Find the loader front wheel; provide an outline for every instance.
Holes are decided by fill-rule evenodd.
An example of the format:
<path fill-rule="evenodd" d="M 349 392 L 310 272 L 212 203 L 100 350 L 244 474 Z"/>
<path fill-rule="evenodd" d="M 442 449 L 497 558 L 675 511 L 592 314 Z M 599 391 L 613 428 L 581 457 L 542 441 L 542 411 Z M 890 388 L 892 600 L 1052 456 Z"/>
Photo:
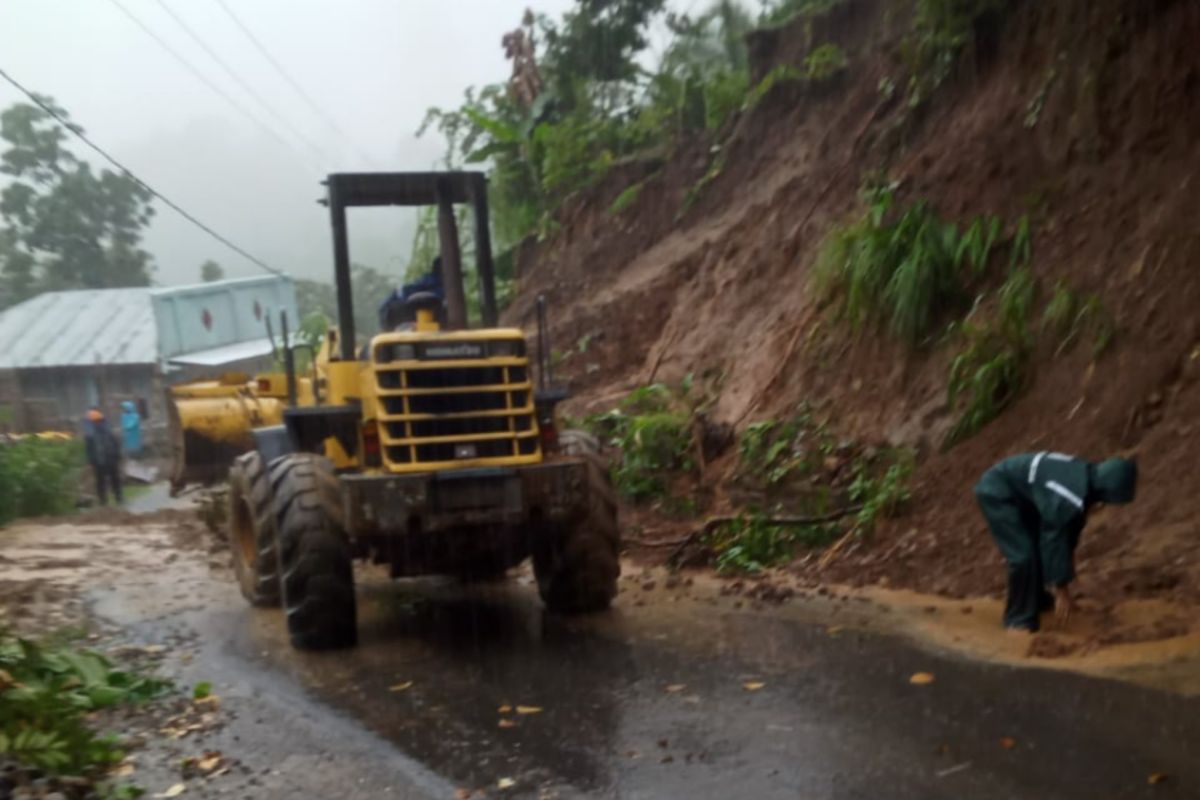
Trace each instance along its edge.
<path fill-rule="evenodd" d="M 598 442 L 587 433 L 568 431 L 559 438 L 566 454 L 582 458 L 586 464 L 588 495 L 586 515 L 572 525 L 547 531 L 534 548 L 533 565 L 541 598 L 549 610 L 566 613 L 586 613 L 607 609 L 616 595 L 620 568 L 620 539 L 615 491 L 609 473 L 600 456 Z"/>
<path fill-rule="evenodd" d="M 301 453 L 284 456 L 270 463 L 269 475 L 274 497 L 274 516 L 278 534 L 281 593 L 291 642 L 298 649 L 330 649 L 354 646 L 357 640 L 355 596 L 351 548 L 340 523 L 340 489 L 330 461 L 314 454 Z"/>
<path fill-rule="evenodd" d="M 253 606 L 274 607 L 280 604 L 280 587 L 276 539 L 270 487 L 266 469 L 261 456 L 256 450 L 237 458 L 229 472 L 229 540 L 233 555 L 233 565 L 242 594 Z"/>

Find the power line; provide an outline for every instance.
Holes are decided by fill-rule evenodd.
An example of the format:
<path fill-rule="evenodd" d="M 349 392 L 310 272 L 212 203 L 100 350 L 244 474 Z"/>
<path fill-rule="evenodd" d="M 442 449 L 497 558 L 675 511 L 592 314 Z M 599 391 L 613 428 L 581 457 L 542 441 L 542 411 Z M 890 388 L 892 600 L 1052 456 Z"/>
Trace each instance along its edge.
<path fill-rule="evenodd" d="M 290 149 L 298 156 L 303 156 L 295 145 L 277 132 L 252 113 L 199 70 L 118 0 L 110 0 L 110 2 L 194 76 L 241 114 L 266 133 Z"/>
<path fill-rule="evenodd" d="M 263 57 L 306 103 L 313 112 L 319 116 L 351 146 L 357 156 L 366 163 L 373 163 L 373 159 L 358 147 L 353 139 L 338 123 L 335 117 L 327 113 L 291 75 L 271 53 L 264 44 L 235 13 L 225 0 L 216 0 L 220 6 Z"/>
<path fill-rule="evenodd" d="M 219 242 L 264 270 L 275 275 L 283 276 L 285 273 L 267 264 L 220 234 L 152 187 L 88 137 L 78 125 L 73 124 L 35 93 L 28 89 L 0 67 L 0 76 L 25 95 L 35 104 L 59 123 L 64 128 L 82 141 L 125 175 L 167 206 Z"/>
<path fill-rule="evenodd" d="M 185 33 L 219 65 L 225 73 L 247 93 L 256 103 L 321 160 L 330 161 L 320 147 L 315 144 L 299 131 L 245 80 L 178 14 L 163 0 L 156 0 L 157 4 L 183 29 Z"/>

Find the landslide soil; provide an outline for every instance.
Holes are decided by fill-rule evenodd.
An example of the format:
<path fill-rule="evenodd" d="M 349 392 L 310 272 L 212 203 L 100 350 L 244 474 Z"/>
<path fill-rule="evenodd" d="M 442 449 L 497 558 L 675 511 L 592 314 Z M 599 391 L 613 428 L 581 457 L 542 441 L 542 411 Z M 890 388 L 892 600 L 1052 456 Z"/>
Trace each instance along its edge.
<path fill-rule="evenodd" d="M 1098 459 L 1116 453 L 1137 455 L 1142 471 L 1137 503 L 1095 513 L 1078 553 L 1079 591 L 1098 616 L 1116 621 L 1126 605 L 1153 601 L 1170 610 L 1138 624 L 1099 626 L 1092 644 L 1161 638 L 1195 632 L 1200 608 L 1200 472 L 1192 468 L 1200 440 L 1200 240 L 1193 211 L 1200 152 L 1200 11 L 1196 3 L 1119 0 L 1017 3 L 1007 19 L 980 28 L 953 76 L 926 105 L 913 112 L 904 100 L 903 38 L 912 21 L 872 0 L 848 0 L 826 16 L 756 33 L 750 39 L 753 70 L 760 77 L 780 63 L 801 68 L 807 52 L 834 41 L 850 56 L 847 72 L 824 84 L 780 84 L 720 144 L 724 167 L 689 207 L 685 200 L 714 162 L 718 141 L 693 141 L 664 162 L 626 163 L 563 209 L 559 235 L 521 249 L 518 295 L 507 321 L 533 328 L 534 298 L 543 293 L 550 301 L 554 347 L 566 355 L 558 370 L 576 393 L 567 411 L 575 415 L 611 408 L 630 388 L 653 381 L 678 382 L 687 374 L 720 376 L 721 391 L 708 422 L 741 430 L 752 421 L 785 416 L 803 400 L 824 408 L 840 431 L 861 441 L 913 445 L 921 455 L 909 512 L 817 568 L 814 558 L 795 568 L 809 578 L 962 597 L 1000 594 L 1005 572 L 971 497 L 971 485 L 991 463 L 1013 452 L 1050 448 Z M 1112 344 L 1097 357 L 1088 341 L 1066 349 L 1042 335 L 1027 387 L 1017 402 L 978 435 L 947 451 L 941 446 L 953 416 L 946 403 L 946 372 L 954 347 L 944 342 L 913 351 L 875 331 L 850 332 L 812 290 L 811 270 L 825 235 L 857 210 L 862 180 L 883 170 L 901 183 L 901 197 L 928 200 L 946 219 L 963 220 L 985 213 L 1030 220 L 1041 303 L 1060 280 L 1082 296 L 1096 294 L 1116 325 Z M 730 453 L 707 470 L 700 488 L 718 510 L 734 459 Z M 686 526 L 638 508 L 633 514 L 652 535 L 675 535 Z M 633 206 L 616 215 L 609 208 L 621 191 L 638 180 L 645 185 Z M 889 96 L 879 90 L 886 78 L 899 88 Z"/>

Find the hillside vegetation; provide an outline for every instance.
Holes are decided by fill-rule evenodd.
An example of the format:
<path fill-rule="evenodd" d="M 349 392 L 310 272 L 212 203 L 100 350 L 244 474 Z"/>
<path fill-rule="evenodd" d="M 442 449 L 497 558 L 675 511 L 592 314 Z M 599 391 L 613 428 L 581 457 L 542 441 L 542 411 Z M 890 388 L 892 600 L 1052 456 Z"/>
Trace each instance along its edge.
<path fill-rule="evenodd" d="M 968 595 L 998 590 L 1004 576 L 969 489 L 993 461 L 1020 450 L 1052 448 L 1094 457 L 1133 452 L 1142 460 L 1143 489 L 1135 507 L 1096 514 L 1080 553 L 1084 592 L 1198 602 L 1197 473 L 1185 468 L 1200 439 L 1198 239 L 1190 212 L 1200 127 L 1200 9 L 1187 2 L 946 0 L 782 2 L 758 17 L 721 2 L 691 18 L 669 17 L 670 42 L 657 62 L 645 55 L 646 31 L 665 20 L 656 2 L 583 3 L 560 21 L 531 16 L 506 41 L 517 53 L 512 81 L 470 93 L 463 107 L 431 116 L 456 142 L 450 162 L 488 165 L 497 195 L 497 230 L 516 255 L 510 322 L 532 327 L 534 298 L 543 293 L 550 301 L 558 373 L 576 392 L 569 410 L 579 418 L 608 414 L 639 388 L 658 384 L 684 397 L 674 471 L 653 478 L 657 490 L 631 504 L 634 520 L 648 513 L 686 530 L 695 514 L 780 514 L 798 495 L 758 484 L 747 494 L 741 447 L 749 433 L 808 414 L 836 438 L 806 479 L 833 504 L 860 473 L 878 482 L 888 470 L 886 453 L 909 452 L 916 468 L 870 535 L 843 523 L 835 556 L 805 563 L 824 577 Z M 771 458 L 807 463 L 803 437 L 779 444 Z M 599 48 L 624 66 L 600 73 L 589 59 Z"/>

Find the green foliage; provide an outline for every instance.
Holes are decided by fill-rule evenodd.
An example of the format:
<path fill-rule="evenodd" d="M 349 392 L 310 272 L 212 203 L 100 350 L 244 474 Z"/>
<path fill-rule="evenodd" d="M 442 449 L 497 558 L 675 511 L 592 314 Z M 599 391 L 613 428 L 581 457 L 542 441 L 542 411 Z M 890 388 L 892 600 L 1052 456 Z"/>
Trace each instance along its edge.
<path fill-rule="evenodd" d="M 845 69 L 848 64 L 847 56 L 840 47 L 832 43 L 825 43 L 813 50 L 805 59 L 805 74 L 810 80 L 821 81 L 829 78 Z"/>
<path fill-rule="evenodd" d="M 1024 385 L 1030 352 L 992 326 L 968 323 L 960 325 L 960 332 L 966 343 L 962 351 L 952 361 L 948 385 L 948 400 L 952 407 L 958 409 L 959 415 L 947 438 L 947 444 L 951 445 L 973 435 L 1010 405 Z"/>
<path fill-rule="evenodd" d="M 633 206 L 637 201 L 641 193 L 645 186 L 645 181 L 640 181 L 633 184 L 620 193 L 610 206 L 610 212 L 615 215 L 619 215 Z"/>
<path fill-rule="evenodd" d="M 716 528 L 707 538 L 705 543 L 715 555 L 718 572 L 725 574 L 740 572 L 752 573 L 787 562 L 793 558 L 798 548 L 821 548 L 832 542 L 840 532 L 835 524 L 786 525 L 771 522 L 768 517 L 759 513 L 743 513 L 732 521 Z"/>
<path fill-rule="evenodd" d="M 1092 355 L 1097 358 L 1107 350 L 1115 333 L 1115 320 L 1096 294 L 1082 298 L 1061 280 L 1056 286 L 1054 293 L 1044 309 L 1041 325 L 1043 332 L 1049 332 L 1058 339 L 1056 354 L 1065 352 L 1078 343 L 1083 336 L 1090 332 L 1092 336 Z"/>
<path fill-rule="evenodd" d="M 957 225 L 943 222 L 923 200 L 895 209 L 894 185 L 865 190 L 866 212 L 859 220 L 833 231 L 822 248 L 815 270 L 816 285 L 827 294 L 840 296 L 841 313 L 857 328 L 870 321 L 885 323 L 893 333 L 912 345 L 920 344 L 946 312 L 961 307 L 969 296 L 967 282 L 985 271 L 1003 227 L 995 217 L 978 217 L 961 233 Z"/>
<path fill-rule="evenodd" d="M 773 0 L 764 4 L 764 8 L 759 19 L 759 24 L 764 27 L 771 27 L 784 24 L 799 16 L 811 17 L 827 13 L 838 5 L 842 4 L 846 0 Z"/>
<path fill-rule="evenodd" d="M 18 103 L 0 113 L 0 137 L 7 147 L 0 156 L 0 174 L 7 176 L 0 198 L 0 309 L 45 291 L 149 285 L 153 265 L 149 254 L 141 248 L 142 235 L 153 215 L 152 194 L 130 177 L 107 169 L 96 171 L 66 148 L 68 135 L 49 113 L 32 104 Z M 67 116 L 50 98 L 40 98 L 60 116 Z"/>
<path fill-rule="evenodd" d="M 116 738 L 100 735 L 90 727 L 88 717 L 93 712 L 120 704 L 141 702 L 159 695 L 169 687 L 162 681 L 117 669 L 102 655 L 64 645 L 40 644 L 0 631 L 0 757 L 9 756 L 24 764 L 56 774 L 90 775 L 118 762 L 123 756 Z"/>
<path fill-rule="evenodd" d="M 834 452 L 838 443 L 824 423 L 816 420 L 812 409 L 805 403 L 793 418 L 785 421 L 769 420 L 750 424 L 739 439 L 739 473 L 743 476 L 762 481 L 770 486 L 777 485 L 794 475 L 806 476 L 820 469 L 824 458 Z"/>
<path fill-rule="evenodd" d="M 663 384 L 653 384 L 639 388 L 626 397 L 617 409 L 588 419 L 585 424 L 587 428 L 619 449 L 622 457 L 614 470 L 614 480 L 621 493 L 633 500 L 643 500 L 665 496 L 668 489 L 667 481 L 672 474 L 691 471 L 695 467 L 692 455 L 692 410 L 681 396 Z"/>
<path fill-rule="evenodd" d="M 1036 295 L 1036 284 L 1028 268 L 1023 267 L 1012 271 L 999 292 L 998 322 L 994 323 L 963 322 L 956 330 L 965 341 L 964 347 L 951 363 L 948 385 L 948 404 L 960 413 L 948 436 L 946 444 L 953 444 L 973 435 L 1010 405 L 1025 386 L 1033 347 L 1030 320 Z"/>
<path fill-rule="evenodd" d="M 895 515 L 911 500 L 911 492 L 908 482 L 915 467 L 915 456 L 910 450 L 898 450 L 891 453 L 890 463 L 881 477 L 874 477 L 866 466 L 860 465 L 849 489 L 849 499 L 853 504 L 862 506 L 855 516 L 855 529 L 860 535 L 868 536 L 873 533 L 878 519 Z"/>
<path fill-rule="evenodd" d="M 910 69 L 909 98 L 910 105 L 916 106 L 926 101 L 945 81 L 952 73 L 960 54 L 974 40 L 976 28 L 986 18 L 1006 11 L 1012 4 L 1012 0 L 916 0 L 915 27 L 907 42 L 907 55 Z"/>
<path fill-rule="evenodd" d="M 353 264 L 351 268 L 352 294 L 356 334 L 362 340 L 379 332 L 378 309 L 385 299 L 397 288 L 398 280 L 375 269 L 361 264 Z M 298 311 L 303 321 L 311 321 L 316 313 L 336 325 L 337 317 L 336 291 L 332 284 L 317 281 L 298 279 L 296 285 Z M 278 336 L 278 320 L 271 320 Z"/>
<path fill-rule="evenodd" d="M 218 263 L 210 259 L 202 263 L 201 268 L 201 280 L 206 283 L 219 281 L 224 279 L 225 275 L 223 267 Z"/>
<path fill-rule="evenodd" d="M 211 696 L 213 687 L 211 682 L 198 682 L 193 688 L 193 699 L 198 700 L 202 700 Z"/>
<path fill-rule="evenodd" d="M 1017 229 L 1011 244 L 1010 255 L 1010 268 L 1015 268 L 1028 264 L 1031 259 L 1032 235 L 1028 216 L 1022 216 L 1018 222 Z"/>
<path fill-rule="evenodd" d="M 712 184 L 722 173 L 726 162 L 724 152 L 717 147 L 709 166 L 705 173 L 687 192 L 679 216 L 686 214 L 699 200 L 708 186 Z"/>
<path fill-rule="evenodd" d="M 446 165 L 487 164 L 490 168 L 493 220 L 500 249 L 510 248 L 532 233 L 544 237 L 555 232 L 554 215 L 567 198 L 604 178 L 615 163 L 630 158 L 659 157 L 682 140 L 705 134 L 720 136 L 734 116 L 748 105 L 748 60 L 744 39 L 753 25 L 752 17 L 733 0 L 718 0 L 697 15 L 663 13 L 663 0 L 617 0 L 602 3 L 580 0 L 558 20 L 529 16 L 521 29 L 522 41 L 533 42 L 540 87 L 534 100 L 499 83 L 469 92 L 456 110 L 431 109 L 422 130 L 436 127 L 451 143 Z M 647 70 L 645 57 L 650 23 L 664 21 L 669 37 L 657 66 Z"/>
<path fill-rule="evenodd" d="M 9 442 L 0 441 L 0 525 L 25 517 L 69 513 L 74 507 L 74 502 L 84 460 L 83 447 L 79 441 L 44 440 L 34 437 L 28 437 Z"/>
<path fill-rule="evenodd" d="M 806 77 L 801 71 L 789 65 L 777 65 L 764 76 L 748 93 L 744 102 L 743 109 L 748 110 L 754 108 L 766 97 L 771 90 L 780 85 L 801 81 Z"/>

